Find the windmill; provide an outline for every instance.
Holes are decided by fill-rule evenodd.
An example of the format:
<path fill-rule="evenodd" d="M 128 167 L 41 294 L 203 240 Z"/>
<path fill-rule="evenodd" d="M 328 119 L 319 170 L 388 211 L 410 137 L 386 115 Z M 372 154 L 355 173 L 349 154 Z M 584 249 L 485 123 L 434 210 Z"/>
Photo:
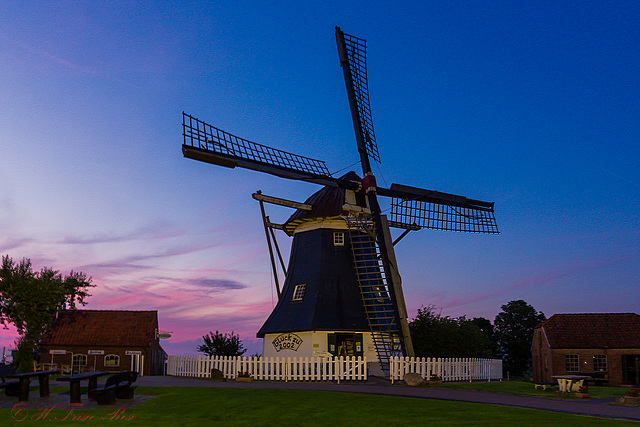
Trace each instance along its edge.
<path fill-rule="evenodd" d="M 263 195 L 260 191 L 252 196 L 260 203 L 279 301 L 257 336 L 264 339 L 264 356 L 277 355 L 282 351 L 292 351 L 299 355 L 365 355 L 377 361 L 385 372 L 393 355 L 414 355 L 407 320 L 407 312 L 393 246 L 409 232 L 424 228 L 475 233 L 498 233 L 494 212 L 494 204 L 445 193 L 397 184 L 385 188 L 377 186 L 370 161 L 380 162 L 369 102 L 366 59 L 366 40 L 344 33 L 336 26 L 336 38 L 340 62 L 344 76 L 362 171 L 362 178 L 352 171 L 338 178 L 331 175 L 324 162 L 251 142 L 219 129 L 183 112 L 183 155 L 188 158 L 230 168 L 241 167 L 289 179 L 305 181 L 324 186 L 303 203 Z M 297 209 L 284 224 L 271 223 L 264 210 L 264 202 Z M 279 228 L 293 238 L 288 269 L 284 264 L 273 231 Z M 286 280 L 280 290 L 273 247 L 276 251 Z M 383 215 L 378 200 L 378 196 L 390 198 L 390 215 Z M 405 230 L 392 242 L 390 227 Z"/>

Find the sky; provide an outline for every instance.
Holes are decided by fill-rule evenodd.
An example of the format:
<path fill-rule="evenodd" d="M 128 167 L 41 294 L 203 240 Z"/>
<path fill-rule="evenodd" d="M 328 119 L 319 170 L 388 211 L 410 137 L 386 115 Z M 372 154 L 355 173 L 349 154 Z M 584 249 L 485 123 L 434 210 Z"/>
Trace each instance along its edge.
<path fill-rule="evenodd" d="M 544 1 L 315 2 L 31 1 L 0 3 L 0 254 L 31 259 L 35 268 L 81 271 L 92 277 L 95 286 L 86 309 L 158 310 L 160 329 L 174 333 L 161 343 L 169 354 L 195 354 L 198 342 L 208 331 L 237 332 L 250 354 L 261 352 L 261 341 L 254 336 L 277 302 L 259 207 L 251 197 L 254 191 L 302 202 L 320 187 L 246 170 L 224 168 L 182 158 L 182 111 L 248 140 L 324 161 L 332 172 L 361 171 L 333 28 L 366 39 L 370 104 L 382 164 L 373 168 L 380 186 L 395 182 L 494 202 L 499 236 L 424 230 L 410 233 L 395 247 L 410 318 L 423 306 L 434 304 L 442 315 L 494 318 L 508 301 L 522 299 L 544 314 L 590 312 L 639 312 L 640 256 L 640 28 L 640 2 Z M 271 221 L 284 222 L 292 211 L 268 205 Z M 0 330 L 0 346 L 12 347 L 16 334 L 12 328 Z M 281 233 L 277 239 L 286 252 L 290 239 Z"/>

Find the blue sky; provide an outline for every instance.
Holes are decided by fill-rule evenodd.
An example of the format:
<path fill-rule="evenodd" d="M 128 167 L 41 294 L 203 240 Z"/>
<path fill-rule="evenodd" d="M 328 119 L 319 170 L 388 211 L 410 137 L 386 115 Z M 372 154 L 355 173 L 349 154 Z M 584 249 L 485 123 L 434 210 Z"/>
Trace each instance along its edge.
<path fill-rule="evenodd" d="M 470 235 L 425 230 L 408 235 L 396 248 L 411 317 L 421 305 L 435 304 L 444 315 L 494 318 L 506 302 L 521 298 L 548 315 L 565 312 L 638 312 L 638 285 L 640 281 L 640 119 L 640 3 L 634 2 L 404 2 L 241 2 L 129 2 L 25 1 L 0 4 L 0 253 L 31 258 L 35 266 L 86 272 L 96 285 L 87 309 L 158 309 L 161 328 L 175 333 L 164 345 L 171 354 L 194 352 L 197 339 L 210 330 L 237 331 L 253 353 L 261 348 L 254 335 L 276 303 L 258 204 L 250 196 L 255 192 L 302 201 L 319 187 L 242 170 L 230 170 L 182 158 L 181 111 L 252 141 L 326 161 L 331 172 L 358 166 L 350 114 L 334 38 L 334 27 L 367 40 L 371 107 L 382 163 L 376 173 L 379 184 L 403 183 L 495 202 L 500 236 Z M 285 221 L 289 211 L 269 208 L 273 221 Z M 14 334 L 8 329 L 0 343 L 10 347 Z"/>

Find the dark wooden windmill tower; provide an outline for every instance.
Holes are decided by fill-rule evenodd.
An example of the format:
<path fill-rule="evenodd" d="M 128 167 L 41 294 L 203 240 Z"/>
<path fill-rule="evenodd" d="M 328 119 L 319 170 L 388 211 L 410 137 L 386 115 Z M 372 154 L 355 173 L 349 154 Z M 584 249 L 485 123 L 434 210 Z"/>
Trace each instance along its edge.
<path fill-rule="evenodd" d="M 365 40 L 345 34 L 336 26 L 336 38 L 348 96 L 362 171 L 362 178 L 352 171 L 339 178 L 331 176 L 324 162 L 286 152 L 244 140 L 183 113 L 183 153 L 185 157 L 230 168 L 242 167 L 290 179 L 306 181 L 324 186 L 302 204 L 257 193 L 253 197 L 260 201 L 279 300 L 273 311 L 258 333 L 264 340 L 264 356 L 365 355 L 371 360 L 378 360 L 384 371 L 388 366 L 389 358 L 396 355 L 414 355 L 407 323 L 407 313 L 393 247 L 409 231 L 423 228 L 480 233 L 498 233 L 493 204 L 445 193 L 397 184 L 384 188 L 377 185 L 371 169 L 370 160 L 380 162 L 369 104 Z M 293 237 L 288 269 L 281 261 L 286 279 L 280 291 L 272 248 L 274 227 Z M 264 214 L 264 201 L 297 209 L 284 224 L 272 224 Z M 378 196 L 391 197 L 391 208 L 389 218 L 381 213 Z M 392 242 L 390 227 L 404 229 L 402 235 Z"/>

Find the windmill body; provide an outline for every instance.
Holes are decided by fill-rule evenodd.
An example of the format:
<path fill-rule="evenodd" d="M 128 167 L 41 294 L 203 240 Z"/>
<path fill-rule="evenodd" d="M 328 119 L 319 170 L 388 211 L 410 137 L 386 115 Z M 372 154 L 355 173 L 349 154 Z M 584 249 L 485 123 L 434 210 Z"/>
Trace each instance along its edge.
<path fill-rule="evenodd" d="M 393 315 L 393 308 L 387 292 L 379 284 L 382 280 L 382 274 L 375 256 L 369 256 L 368 267 L 373 277 L 360 286 L 353 253 L 358 250 L 360 255 L 366 255 L 366 251 L 360 247 L 354 247 L 354 242 L 366 242 L 369 248 L 375 244 L 367 232 L 349 226 L 348 217 L 350 213 L 370 213 L 365 198 L 360 196 L 354 191 L 342 188 L 324 187 L 304 202 L 313 208 L 309 211 L 298 209 L 283 225 L 283 230 L 293 237 L 286 279 L 277 305 L 258 333 L 258 337 L 263 339 L 263 355 L 267 357 L 306 357 L 322 355 L 343 356 L 366 356 L 368 360 L 374 363 L 378 361 L 378 355 L 368 319 L 375 316 L 381 317 L 380 322 Z M 361 179 L 352 172 L 341 178 L 357 182 Z M 368 312 L 363 302 L 363 294 L 372 296 Z M 392 319 L 387 319 L 388 329 L 394 329 Z"/>
<path fill-rule="evenodd" d="M 230 168 L 240 167 L 289 179 L 300 180 L 324 186 L 303 204 L 254 193 L 254 198 L 260 202 L 274 277 L 279 299 L 275 308 L 258 333 L 263 339 L 264 356 L 303 357 L 320 355 L 331 356 L 365 356 L 386 371 L 392 356 L 413 354 L 401 282 L 393 247 L 406 233 L 423 228 L 476 233 L 498 234 L 493 203 L 406 185 L 393 184 L 388 188 L 378 187 L 371 171 L 370 159 L 380 162 L 369 104 L 366 62 L 366 40 L 345 34 L 336 26 L 336 39 L 350 107 L 362 172 L 362 178 L 353 171 L 339 178 L 331 176 L 324 162 L 261 145 L 236 136 L 183 113 L 183 155 L 188 158 Z M 283 225 L 273 224 L 265 214 L 264 201 L 298 209 Z M 288 270 L 284 265 L 273 229 L 280 229 L 293 238 Z M 272 244 L 274 244 L 286 278 L 281 292 Z M 391 208 L 389 218 L 381 213 L 377 197 L 391 197 Z M 405 230 L 393 243 L 390 227 Z"/>

